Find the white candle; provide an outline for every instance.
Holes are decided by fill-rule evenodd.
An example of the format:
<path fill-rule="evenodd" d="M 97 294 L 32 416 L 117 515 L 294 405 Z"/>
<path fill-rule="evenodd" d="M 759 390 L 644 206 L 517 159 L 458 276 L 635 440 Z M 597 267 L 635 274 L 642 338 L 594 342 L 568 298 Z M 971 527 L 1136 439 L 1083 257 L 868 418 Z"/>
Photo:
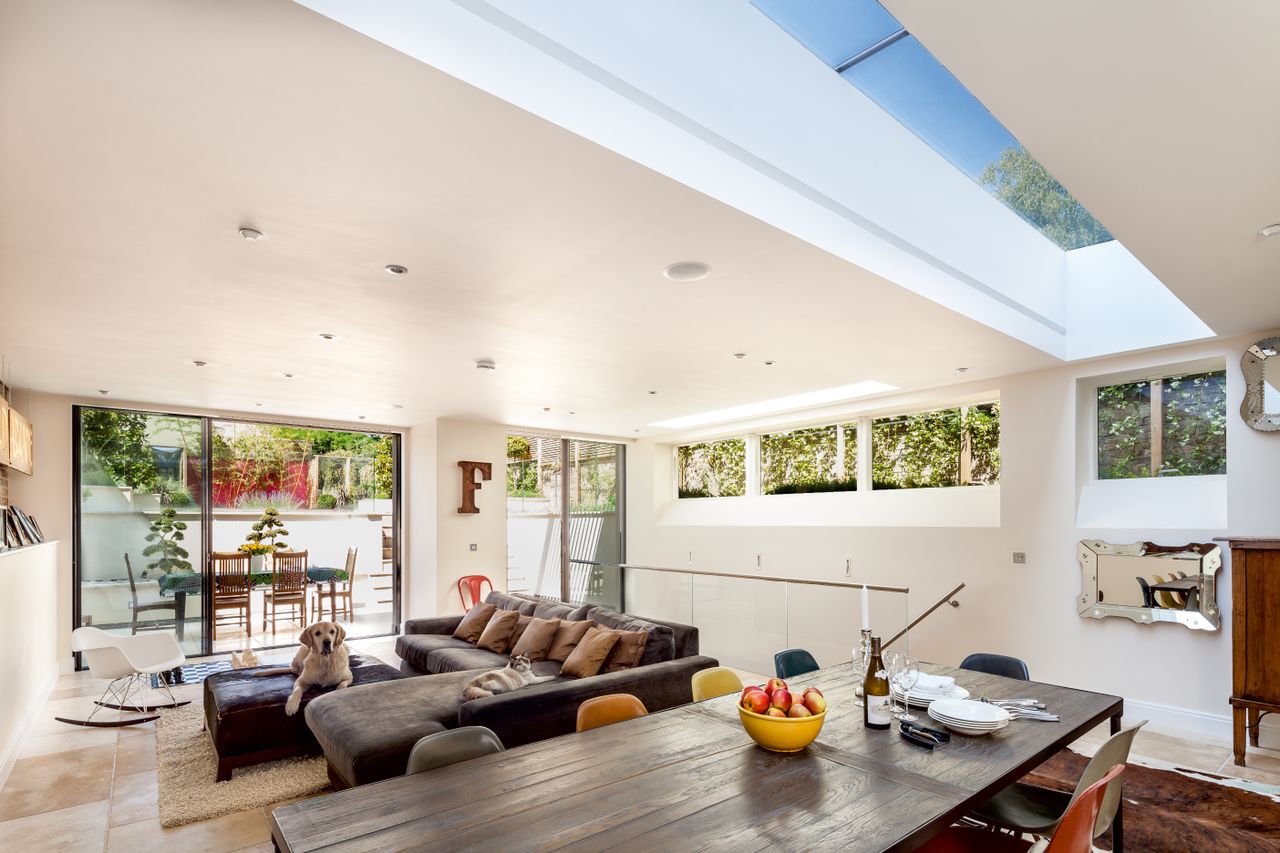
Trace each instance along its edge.
<path fill-rule="evenodd" d="M 870 628 L 869 613 L 869 600 L 867 587 L 864 583 L 861 593 L 861 605 L 862 627 L 864 630 Z"/>

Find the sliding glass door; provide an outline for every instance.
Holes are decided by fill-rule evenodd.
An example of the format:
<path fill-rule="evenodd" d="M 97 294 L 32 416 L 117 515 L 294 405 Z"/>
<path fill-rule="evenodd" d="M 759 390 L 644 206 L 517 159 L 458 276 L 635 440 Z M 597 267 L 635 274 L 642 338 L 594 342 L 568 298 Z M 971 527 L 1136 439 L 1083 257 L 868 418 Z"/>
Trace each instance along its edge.
<path fill-rule="evenodd" d="M 352 638 L 396 633 L 399 620 L 400 511 L 398 435 L 77 406 L 74 411 L 76 512 L 74 563 L 74 623 L 124 633 L 173 628 L 188 655 L 293 644 L 310 620 L 336 619 Z M 276 607 L 272 553 L 288 550 L 307 553 L 305 604 Z M 243 605 L 243 584 L 217 582 L 213 559 L 221 567 L 231 565 L 249 572 L 248 607 Z"/>
<path fill-rule="evenodd" d="M 206 564 L 204 507 L 207 460 L 204 452 L 206 423 L 200 418 L 129 411 L 82 408 L 77 410 L 76 518 L 77 522 L 75 625 L 92 625 L 114 633 L 135 633 L 160 627 L 173 628 L 186 654 L 201 654 L 205 649 L 203 571 Z"/>

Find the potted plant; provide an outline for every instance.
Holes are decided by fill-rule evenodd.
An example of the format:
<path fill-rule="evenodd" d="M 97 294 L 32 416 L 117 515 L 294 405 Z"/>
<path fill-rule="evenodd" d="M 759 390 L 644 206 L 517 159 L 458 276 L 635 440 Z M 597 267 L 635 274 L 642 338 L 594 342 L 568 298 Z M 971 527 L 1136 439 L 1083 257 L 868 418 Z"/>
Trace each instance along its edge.
<path fill-rule="evenodd" d="M 165 507 L 150 525 L 150 530 L 145 539 L 149 543 L 143 550 L 144 556 L 157 558 L 148 564 L 144 577 L 153 572 L 164 575 L 177 571 L 192 572 L 191 563 L 187 560 L 189 553 L 180 543 L 185 537 L 186 523 L 177 519 L 177 511 L 171 507 Z"/>
<path fill-rule="evenodd" d="M 277 538 L 289 535 L 289 531 L 285 529 L 278 510 L 270 506 L 263 513 L 259 521 L 255 522 L 246 536 L 246 542 L 239 547 L 239 551 L 251 554 L 251 572 L 255 574 L 262 572 L 265 555 L 280 551 L 288 550 L 289 546 Z"/>

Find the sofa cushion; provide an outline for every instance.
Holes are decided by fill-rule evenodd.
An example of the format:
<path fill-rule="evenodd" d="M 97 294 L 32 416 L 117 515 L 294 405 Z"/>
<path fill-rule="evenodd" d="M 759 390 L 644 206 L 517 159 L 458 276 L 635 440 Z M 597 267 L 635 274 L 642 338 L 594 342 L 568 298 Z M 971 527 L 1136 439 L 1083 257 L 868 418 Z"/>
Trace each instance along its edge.
<path fill-rule="evenodd" d="M 610 652 L 621 637 L 617 632 L 602 629 L 592 626 L 566 659 L 560 674 L 570 678 L 586 678 L 598 674 Z"/>
<path fill-rule="evenodd" d="M 531 621 L 526 627 L 517 643 L 513 647 L 511 655 L 524 655 L 532 662 L 544 661 L 548 659 L 548 653 L 556 637 L 561 621 L 557 619 L 542 619 L 535 617 L 529 617 Z"/>
<path fill-rule="evenodd" d="M 557 619 L 569 621 L 574 613 L 578 608 L 555 601 L 545 600 L 540 600 L 536 602 L 533 615 L 539 618 L 548 619 Z"/>
<path fill-rule="evenodd" d="M 492 591 L 485 597 L 485 602 L 493 604 L 499 609 L 506 610 L 514 610 L 523 615 L 533 615 L 536 602 L 524 596 L 497 591 Z"/>
<path fill-rule="evenodd" d="M 511 637 L 520 615 L 517 611 L 499 609 L 487 623 L 476 644 L 480 648 L 500 654 L 507 654 L 511 647 Z"/>
<path fill-rule="evenodd" d="M 592 611 L 592 617 L 602 627 L 616 629 L 622 631 L 645 631 L 648 635 L 639 664 L 641 666 L 675 659 L 674 638 L 674 630 L 668 626 L 626 614 L 604 608 L 598 608 Z"/>
<path fill-rule="evenodd" d="M 561 621 L 547 655 L 547 660 L 565 661 L 590 629 L 597 623 L 588 619 L 584 621 Z"/>
<path fill-rule="evenodd" d="M 602 671 L 613 672 L 633 668 L 638 665 L 642 658 L 649 634 L 645 631 L 624 631 L 616 629 L 609 629 L 618 635 L 618 640 L 611 650 L 603 665 Z"/>
<path fill-rule="evenodd" d="M 474 644 L 479 640 L 484 628 L 497 610 L 496 605 L 481 601 L 471 608 L 455 630 L 453 636 L 458 639 L 464 640 L 469 643 Z"/>
<path fill-rule="evenodd" d="M 363 784 L 404 774 L 409 752 L 420 737 L 456 727 L 463 686 L 478 672 L 460 672 L 443 675 L 404 679 L 367 687 L 355 686 L 318 697 L 306 707 L 305 721 L 322 747 L 332 769 L 349 785 Z"/>
<path fill-rule="evenodd" d="M 402 636 L 397 639 L 395 651 L 397 655 L 411 667 L 421 673 L 429 672 L 428 665 L 428 658 L 431 652 L 441 649 L 473 649 L 470 644 L 448 635 L 436 634 L 412 634 Z"/>
<path fill-rule="evenodd" d="M 490 670 L 504 668 L 511 662 L 507 656 L 482 649 L 469 648 L 444 648 L 433 651 L 427 656 L 427 664 L 425 671 L 432 673 L 446 673 L 467 670 Z"/>

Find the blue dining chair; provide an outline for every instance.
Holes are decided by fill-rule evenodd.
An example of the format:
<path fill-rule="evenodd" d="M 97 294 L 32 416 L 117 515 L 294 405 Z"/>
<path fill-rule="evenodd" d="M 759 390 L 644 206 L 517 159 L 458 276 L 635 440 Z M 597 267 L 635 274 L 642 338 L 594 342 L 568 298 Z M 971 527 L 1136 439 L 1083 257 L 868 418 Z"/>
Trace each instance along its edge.
<path fill-rule="evenodd" d="M 820 668 L 814 657 L 806 650 L 798 648 L 792 648 L 775 653 L 775 670 L 777 678 L 786 679 L 802 675 L 819 670 Z"/>
<path fill-rule="evenodd" d="M 960 664 L 959 669 L 981 672 L 1021 680 L 1030 680 L 1029 671 L 1024 661 L 1014 657 L 990 653 L 974 653 L 966 657 Z"/>

